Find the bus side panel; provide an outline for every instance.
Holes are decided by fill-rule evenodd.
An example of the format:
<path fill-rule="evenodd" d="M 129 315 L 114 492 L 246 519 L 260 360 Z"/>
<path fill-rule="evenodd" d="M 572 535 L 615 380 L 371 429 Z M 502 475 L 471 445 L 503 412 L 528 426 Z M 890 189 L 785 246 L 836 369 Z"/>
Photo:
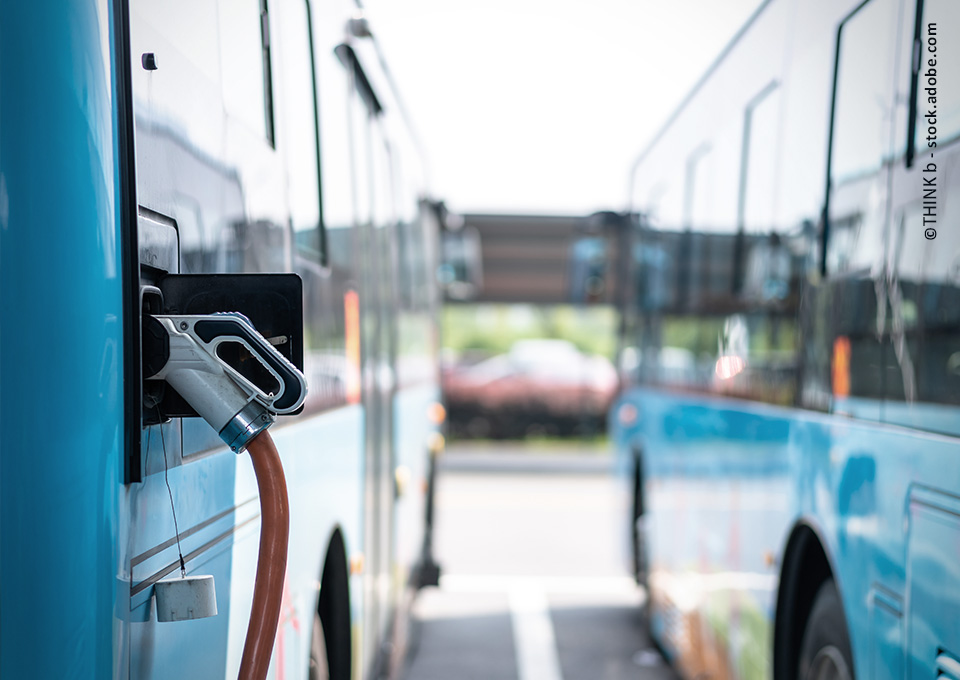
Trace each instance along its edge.
<path fill-rule="evenodd" d="M 115 136 L 112 107 L 108 3 L 45 2 L 41 3 L 4 3 L 0 12 L 0 62 L 4 63 L 0 96 L 0 256 L 3 345 L 0 363 L 4 428 L 0 466 L 0 512 L 2 607 L 0 676 L 13 678 L 110 677 L 121 660 L 115 638 L 115 605 L 123 586 L 115 577 L 118 563 L 114 516 L 122 470 L 121 319 L 120 252 L 116 200 Z"/>
<path fill-rule="evenodd" d="M 177 559 L 175 544 L 146 559 L 134 557 L 134 594 L 131 599 L 131 676 L 141 678 L 211 677 L 237 677 L 252 601 L 258 552 L 259 508 L 256 479 L 248 457 L 225 451 L 171 470 L 169 474 L 177 505 L 182 549 L 188 560 L 188 574 L 211 574 L 216 582 L 218 616 L 174 623 L 157 623 L 151 589 L 140 590 L 137 586 Z M 342 530 L 349 555 L 362 550 L 362 498 L 363 460 L 361 455 L 362 411 L 359 406 L 349 406 L 306 420 L 275 428 L 272 432 L 287 476 L 291 521 L 286 583 L 273 666 L 299 678 L 306 675 L 313 621 L 326 547 L 335 528 Z M 170 511 L 133 514 L 133 522 L 144 529 L 143 541 L 158 541 L 174 533 Z M 142 496 L 158 495 L 158 499 L 140 498 L 133 508 L 163 508 L 159 496 L 167 497 L 162 473 L 147 478 Z M 353 619 L 358 621 L 362 603 L 359 588 L 352 588 Z"/>
<path fill-rule="evenodd" d="M 916 668 L 934 668 L 939 652 L 952 652 L 957 641 L 941 614 L 959 606 L 948 584 L 957 581 L 955 548 L 960 504 L 955 495 L 940 490 L 960 477 L 960 444 L 952 438 L 808 412 L 692 395 L 682 396 L 636 388 L 623 397 L 639 409 L 640 418 L 634 441 L 644 452 L 653 634 L 689 678 L 708 669 L 724 668 L 725 677 L 769 677 L 778 578 L 789 533 L 798 522 L 809 523 L 821 539 L 842 598 L 854 654 L 855 671 L 862 677 L 901 677 L 905 644 Z"/>
<path fill-rule="evenodd" d="M 719 677 L 769 677 L 771 668 L 772 622 L 776 599 L 777 570 L 773 558 L 795 514 L 789 448 L 790 422 L 773 409 L 745 409 L 735 402 L 722 402 L 719 409 L 703 400 L 637 389 L 625 396 L 638 410 L 638 435 L 635 443 L 643 452 L 650 597 L 653 634 L 686 677 L 719 672 Z"/>
<path fill-rule="evenodd" d="M 907 587 L 905 598 L 907 605 L 907 665 L 910 678 L 923 678 L 932 667 L 942 672 L 937 677 L 950 677 L 960 656 L 960 627 L 957 623 L 957 613 L 960 609 L 960 594 L 956 585 L 960 582 L 960 561 L 957 556 L 960 545 L 960 497 L 918 484 L 912 486 L 909 501 L 909 526 L 907 542 Z"/>
<path fill-rule="evenodd" d="M 960 475 L 960 442 L 955 438 L 833 417 L 802 414 L 795 426 L 795 456 L 804 463 L 797 477 L 798 513 L 814 518 L 821 528 L 843 602 L 858 675 L 872 678 L 901 677 L 905 650 L 912 658 L 915 678 L 919 669 L 934 669 L 941 651 L 956 656 L 958 639 L 955 625 L 943 617 L 960 607 L 956 586 L 959 581 L 956 553 L 960 507 L 956 495 L 945 490 L 955 488 Z"/>

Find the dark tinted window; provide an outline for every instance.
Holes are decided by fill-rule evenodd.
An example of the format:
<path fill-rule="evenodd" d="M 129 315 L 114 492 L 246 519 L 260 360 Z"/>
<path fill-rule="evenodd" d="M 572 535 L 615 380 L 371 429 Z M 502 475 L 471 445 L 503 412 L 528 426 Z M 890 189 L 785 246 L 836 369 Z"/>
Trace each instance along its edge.
<path fill-rule="evenodd" d="M 887 361 L 885 420 L 933 431 L 960 435 L 960 287 L 960 179 L 957 175 L 960 160 L 955 153 L 943 154 L 938 162 L 945 171 L 938 175 L 937 234 L 935 239 L 924 238 L 923 201 L 912 202 L 895 215 L 889 258 L 890 274 L 880 292 L 886 304 L 884 335 Z"/>
<path fill-rule="evenodd" d="M 643 229 L 634 245 L 636 308 L 631 353 L 621 358 L 621 369 L 640 381 L 781 404 L 794 403 L 797 329 L 794 320 L 797 282 L 799 235 L 717 233 Z M 734 290 L 734 254 L 739 248 L 745 255 L 745 284 L 740 292 Z"/>

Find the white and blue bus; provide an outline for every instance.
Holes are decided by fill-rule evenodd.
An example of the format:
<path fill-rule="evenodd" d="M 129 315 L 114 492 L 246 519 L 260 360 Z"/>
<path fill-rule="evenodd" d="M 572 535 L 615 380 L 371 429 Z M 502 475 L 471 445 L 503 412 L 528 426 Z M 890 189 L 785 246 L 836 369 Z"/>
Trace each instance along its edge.
<path fill-rule="evenodd" d="M 637 578 L 648 585 L 651 633 L 685 678 L 819 679 L 960 677 L 960 226 L 960 6 L 951 0 L 771 0 L 764 2 L 639 157 L 631 175 L 631 211 L 606 224 L 623 323 L 619 356 L 622 390 L 611 412 L 612 435 L 633 500 L 629 521 Z"/>
<path fill-rule="evenodd" d="M 270 677 L 348 680 L 390 675 L 401 661 L 409 601 L 417 586 L 437 580 L 429 539 L 431 461 L 442 446 L 437 353 L 437 262 L 440 213 L 424 197 L 419 153 L 381 55 L 356 3 L 333 0 L 52 0 L 4 4 L 0 12 L 0 235 L 3 436 L 0 442 L 0 674 L 4 678 L 236 678 L 250 611 L 260 522 L 257 488 L 248 456 L 231 453 L 210 428 L 145 379 L 141 353 L 141 317 L 171 303 L 169 281 L 194 281 L 194 301 L 229 313 L 241 294 L 261 295 L 234 275 L 296 274 L 302 282 L 302 299 L 275 297 L 265 313 L 303 307 L 302 364 L 309 392 L 301 414 L 281 419 L 273 434 L 289 481 L 290 546 L 278 633 L 273 647 Z M 186 574 L 214 576 L 218 615 L 195 620 L 158 622 L 154 594 L 156 582 L 179 573 L 182 552 Z M 269 340 L 280 348 L 301 338 L 276 335 Z"/>

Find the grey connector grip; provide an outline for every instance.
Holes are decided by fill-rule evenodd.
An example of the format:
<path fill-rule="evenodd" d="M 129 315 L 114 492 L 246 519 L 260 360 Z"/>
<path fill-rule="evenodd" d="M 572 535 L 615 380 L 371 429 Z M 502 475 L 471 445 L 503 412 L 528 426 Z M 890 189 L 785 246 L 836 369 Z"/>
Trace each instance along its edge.
<path fill-rule="evenodd" d="M 222 440 L 235 451 L 242 451 L 250 440 L 274 422 L 274 413 L 290 413 L 300 407 L 306 395 L 306 384 L 303 375 L 257 332 L 246 318 L 239 314 L 228 313 L 207 315 L 159 315 L 155 317 L 170 336 L 170 353 L 166 363 L 156 374 L 146 379 L 166 380 L 219 434 Z M 221 358 L 217 350 L 223 343 L 239 343 L 262 365 L 268 384 L 257 384 Z"/>

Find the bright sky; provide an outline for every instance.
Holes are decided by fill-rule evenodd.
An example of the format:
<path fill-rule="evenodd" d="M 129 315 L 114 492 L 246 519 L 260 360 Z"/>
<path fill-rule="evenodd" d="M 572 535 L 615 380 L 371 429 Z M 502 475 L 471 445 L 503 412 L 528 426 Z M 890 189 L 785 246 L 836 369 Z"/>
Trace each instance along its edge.
<path fill-rule="evenodd" d="M 428 155 L 432 193 L 459 212 L 583 214 L 599 209 L 622 209 L 625 204 L 630 164 L 756 7 L 760 0 L 432 0 L 365 0 L 366 14 L 390 64 Z"/>

